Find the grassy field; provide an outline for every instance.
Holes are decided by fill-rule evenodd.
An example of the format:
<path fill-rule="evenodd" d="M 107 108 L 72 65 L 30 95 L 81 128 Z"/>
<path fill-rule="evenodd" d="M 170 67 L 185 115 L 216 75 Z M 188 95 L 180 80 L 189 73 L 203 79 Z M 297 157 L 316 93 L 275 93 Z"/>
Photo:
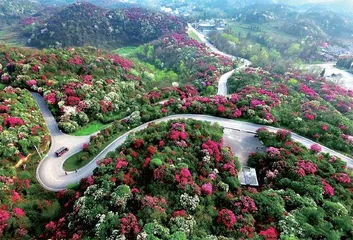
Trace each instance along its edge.
<path fill-rule="evenodd" d="M 137 51 L 138 47 L 132 46 L 128 46 L 126 47 L 120 48 L 113 51 L 115 53 L 125 57 L 133 55 Z"/>
<path fill-rule="evenodd" d="M 11 27 L 1 27 L 0 25 L 0 44 L 5 44 L 11 46 L 23 46 L 23 45 L 18 39 L 18 33 L 11 31 Z"/>
<path fill-rule="evenodd" d="M 71 135 L 78 136 L 85 136 L 90 135 L 105 128 L 111 124 L 104 124 L 101 122 L 96 120 L 83 127 L 79 130 L 71 134 Z"/>
<path fill-rule="evenodd" d="M 199 38 L 195 32 L 189 30 L 187 33 L 188 33 L 189 37 L 200 42 L 202 42 L 200 38 Z"/>
<path fill-rule="evenodd" d="M 129 130 L 125 130 L 127 131 L 122 131 L 115 134 L 111 136 L 109 140 L 106 143 L 102 144 L 101 148 L 96 150 L 97 154 L 93 154 L 92 156 L 87 157 L 87 159 L 86 160 L 82 160 L 82 157 L 87 153 L 82 151 L 77 153 L 73 155 L 65 161 L 63 167 L 65 171 L 75 171 L 75 169 L 78 169 L 83 167 L 92 161 L 96 156 L 99 153 L 111 143 L 116 139 L 121 136 Z"/>
<path fill-rule="evenodd" d="M 295 40 L 296 39 L 292 36 L 277 29 L 276 26 L 269 24 L 249 24 L 238 22 L 233 22 L 229 25 L 231 25 L 233 33 L 239 33 L 245 36 L 249 33 L 256 34 L 261 34 L 265 33 L 267 34 L 278 41 L 282 42 L 286 42 L 291 40 Z M 260 30 L 250 29 L 251 26 L 260 28 Z"/>

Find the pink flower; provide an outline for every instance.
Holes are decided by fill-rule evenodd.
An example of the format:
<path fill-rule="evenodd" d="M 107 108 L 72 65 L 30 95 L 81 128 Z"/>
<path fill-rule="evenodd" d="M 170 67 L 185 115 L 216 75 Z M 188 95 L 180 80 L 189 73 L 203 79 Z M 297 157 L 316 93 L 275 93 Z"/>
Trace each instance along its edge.
<path fill-rule="evenodd" d="M 183 188 L 188 184 L 194 183 L 193 182 L 192 176 L 189 170 L 185 168 L 182 168 L 179 174 L 176 174 L 175 179 L 175 181 L 181 185 L 181 188 Z"/>
<path fill-rule="evenodd" d="M 14 189 L 12 192 L 12 198 L 11 198 L 13 203 L 16 203 L 20 198 L 19 192 L 18 194 Z"/>
<path fill-rule="evenodd" d="M 201 189 L 204 194 L 208 195 L 212 195 L 213 191 L 212 186 L 210 183 L 206 183 L 202 185 Z"/>
<path fill-rule="evenodd" d="M 323 185 L 324 194 L 330 196 L 334 196 L 334 194 L 335 196 L 334 189 L 328 182 L 323 179 L 321 181 Z"/>
<path fill-rule="evenodd" d="M 7 117 L 6 119 L 5 117 L 3 124 L 6 126 L 10 127 L 21 126 L 25 124 L 25 121 L 24 123 L 23 119 L 15 117 Z"/>
<path fill-rule="evenodd" d="M 314 144 L 310 146 L 310 150 L 314 153 L 318 153 L 321 152 L 322 148 L 321 146 L 317 144 Z"/>
<path fill-rule="evenodd" d="M 17 218 L 21 218 L 21 217 L 25 216 L 25 212 L 20 208 L 17 207 L 13 208 L 13 212 L 14 214 Z"/>
<path fill-rule="evenodd" d="M 242 114 L 241 110 L 238 109 L 237 108 L 233 114 L 233 117 L 236 118 L 238 118 L 242 116 Z"/>
<path fill-rule="evenodd" d="M 31 87 L 37 85 L 37 81 L 33 79 L 31 80 L 29 80 L 26 82 L 29 87 Z"/>
<path fill-rule="evenodd" d="M 328 129 L 327 125 L 322 125 L 322 130 L 324 131 L 328 131 Z"/>
<path fill-rule="evenodd" d="M 302 161 L 297 162 L 296 165 L 298 169 L 297 170 L 297 174 L 301 176 L 305 176 L 307 174 L 314 174 L 317 170 L 317 165 L 309 161 L 300 160 Z"/>
<path fill-rule="evenodd" d="M 331 177 L 340 183 L 348 184 L 351 183 L 351 179 L 347 174 L 343 173 L 337 173 Z"/>
<path fill-rule="evenodd" d="M 88 146 L 88 143 L 84 143 L 82 147 L 82 148 L 84 151 L 87 150 Z"/>
<path fill-rule="evenodd" d="M 118 157 L 116 165 L 116 169 L 119 170 L 129 165 L 128 164 L 128 163 L 125 159 L 119 158 Z"/>
<path fill-rule="evenodd" d="M 305 113 L 304 116 L 307 120 L 312 121 L 316 118 L 315 117 L 313 114 L 309 113 Z"/>
<path fill-rule="evenodd" d="M 281 154 L 279 149 L 274 147 L 270 147 L 266 149 L 266 151 L 269 157 L 274 158 L 276 158 L 280 156 Z"/>

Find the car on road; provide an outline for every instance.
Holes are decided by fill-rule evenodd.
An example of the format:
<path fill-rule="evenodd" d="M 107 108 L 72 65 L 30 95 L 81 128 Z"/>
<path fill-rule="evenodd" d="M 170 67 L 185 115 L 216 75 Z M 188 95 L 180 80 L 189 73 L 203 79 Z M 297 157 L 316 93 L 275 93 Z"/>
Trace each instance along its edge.
<path fill-rule="evenodd" d="M 63 148 L 58 149 L 55 153 L 57 157 L 60 157 L 64 154 L 70 150 L 66 147 L 61 147 Z"/>

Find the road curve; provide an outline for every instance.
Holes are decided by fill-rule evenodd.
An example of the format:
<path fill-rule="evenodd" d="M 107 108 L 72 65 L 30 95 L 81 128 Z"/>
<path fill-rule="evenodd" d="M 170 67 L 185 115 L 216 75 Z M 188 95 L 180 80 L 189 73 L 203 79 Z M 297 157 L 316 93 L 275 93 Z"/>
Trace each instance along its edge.
<path fill-rule="evenodd" d="M 146 128 L 151 122 L 146 123 L 126 133 L 115 140 L 93 159 L 90 163 L 74 172 L 67 172 L 67 176 L 63 168 L 63 164 L 68 157 L 82 150 L 82 145 L 89 142 L 90 136 L 78 137 L 67 135 L 60 131 L 54 118 L 47 106 L 43 98 L 38 93 L 32 93 L 33 96 L 42 112 L 47 125 L 50 131 L 51 137 L 51 147 L 48 153 L 37 167 L 36 176 L 40 184 L 46 189 L 52 191 L 57 191 L 65 189 L 68 185 L 79 182 L 81 179 L 91 175 L 97 166 L 96 162 L 106 156 L 108 152 L 113 151 L 124 143 L 129 134 Z M 179 115 L 173 115 L 152 121 L 152 122 L 157 123 L 170 120 L 181 119 L 191 119 L 216 123 L 225 128 L 230 129 L 234 129 L 252 133 L 255 133 L 258 128 L 264 127 L 273 132 L 279 130 L 279 128 L 270 127 L 242 121 L 227 119 L 206 115 L 181 114 Z M 227 95 L 227 89 L 226 85 L 228 78 L 232 75 L 234 71 L 244 68 L 252 63 L 244 58 L 242 66 L 223 75 L 219 81 L 219 95 Z M 347 162 L 348 167 L 353 168 L 353 159 L 345 156 L 324 146 L 321 146 L 323 152 L 329 153 L 338 157 Z M 205 44 L 215 52 L 224 56 L 230 57 L 233 59 L 240 59 L 233 56 L 221 52 L 208 42 L 206 38 L 194 29 L 195 32 Z M 306 147 L 310 147 L 315 142 L 296 134 L 292 134 L 292 138 Z M 63 146 L 67 147 L 71 150 L 61 158 L 55 157 L 55 151 Z"/>
<path fill-rule="evenodd" d="M 43 187 L 52 191 L 58 191 L 66 188 L 68 185 L 79 182 L 81 178 L 87 177 L 93 173 L 93 171 L 97 166 L 96 162 L 99 160 L 104 158 L 109 152 L 113 151 L 121 145 L 123 144 L 129 134 L 139 131 L 147 127 L 151 122 L 158 123 L 178 119 L 191 119 L 210 122 L 211 123 L 217 123 L 224 128 L 240 130 L 246 132 L 255 133 L 257 129 L 265 126 L 246 122 L 216 117 L 207 115 L 181 114 L 177 115 L 172 115 L 153 121 L 144 124 L 124 134 L 113 142 L 92 160 L 89 164 L 75 172 L 69 172 L 66 176 L 61 164 L 66 160 L 62 158 L 57 158 L 53 155 L 56 148 L 51 148 L 48 156 L 41 161 L 37 169 L 37 178 Z M 349 167 L 353 167 L 353 160 L 337 152 L 323 146 L 321 146 L 323 151 L 339 157 L 347 162 Z M 292 134 L 293 140 L 297 141 L 307 147 L 309 147 L 316 142 L 307 139 L 296 134 Z M 277 131 L 280 128 L 277 128 L 266 126 L 267 129 L 273 132 Z M 53 137 L 53 144 L 57 145 L 57 137 Z M 83 140 L 87 140 L 87 137 L 73 137 Z M 47 123 L 53 119 L 45 117 Z M 82 148 L 82 144 L 79 142 L 78 149 Z M 68 140 L 65 141 L 66 147 L 68 144 Z M 43 112 L 46 110 L 41 108 Z M 69 136 L 70 139 L 73 136 Z M 37 100 L 41 98 L 36 98 Z"/>
<path fill-rule="evenodd" d="M 188 24 L 188 27 L 189 31 L 193 31 L 198 37 L 212 52 L 216 53 L 225 57 L 227 57 L 233 60 L 237 60 L 241 62 L 241 64 L 238 68 L 224 74 L 220 77 L 218 84 L 218 90 L 217 95 L 221 95 L 223 96 L 227 95 L 227 80 L 232 76 L 235 71 L 239 71 L 252 64 L 249 60 L 231 55 L 223 52 L 218 49 L 212 44 L 211 44 L 203 34 L 199 32 L 190 24 Z"/>

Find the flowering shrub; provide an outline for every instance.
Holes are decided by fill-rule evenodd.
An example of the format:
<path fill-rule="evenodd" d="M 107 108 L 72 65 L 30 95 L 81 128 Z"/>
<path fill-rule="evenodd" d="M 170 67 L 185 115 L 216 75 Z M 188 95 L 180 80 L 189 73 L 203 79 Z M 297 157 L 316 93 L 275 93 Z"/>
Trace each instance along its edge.
<path fill-rule="evenodd" d="M 267 228 L 269 229 L 263 230 L 259 233 L 259 236 L 263 236 L 265 240 L 277 240 L 279 235 L 276 229 L 272 227 Z"/>
<path fill-rule="evenodd" d="M 58 117 L 59 127 L 65 132 L 74 132 L 91 121 L 96 120 L 106 123 L 125 117 L 131 114 L 137 99 L 146 91 L 141 85 L 145 87 L 148 83 L 146 78 L 141 79 L 142 75 L 140 72 L 148 73 L 148 70 L 135 70 L 141 67 L 135 64 L 131 61 L 114 54 L 88 48 L 51 50 L 47 51 L 24 50 L 19 48 L 9 48 L 2 46 L 0 49 L 0 63 L 1 67 L 0 72 L 1 81 L 16 87 L 21 87 L 30 89 L 43 95 L 54 115 Z M 23 124 L 19 120 L 13 119 L 8 119 L 7 124 L 18 125 Z M 0 112 L 9 111 L 1 105 Z M 11 55 L 7 54 L 11 51 Z"/>
<path fill-rule="evenodd" d="M 314 153 L 318 153 L 321 152 L 322 149 L 321 146 L 317 144 L 314 144 L 310 146 L 310 150 Z"/>
<path fill-rule="evenodd" d="M 17 88 L 8 87 L 1 91 L 0 92 L 0 111 L 0 130 L 4 131 L 0 140 L 0 145 L 7 146 L 0 153 L 0 158 L 15 161 L 25 158 L 35 151 L 34 145 L 41 148 L 44 152 L 48 149 L 49 139 L 48 131 L 41 113 L 38 108 L 34 100 L 28 91 Z"/>
<path fill-rule="evenodd" d="M 236 222 L 236 218 L 234 214 L 231 210 L 227 209 L 223 209 L 218 213 L 217 223 L 222 223 L 226 228 L 227 229 L 231 229 L 234 225 Z"/>

